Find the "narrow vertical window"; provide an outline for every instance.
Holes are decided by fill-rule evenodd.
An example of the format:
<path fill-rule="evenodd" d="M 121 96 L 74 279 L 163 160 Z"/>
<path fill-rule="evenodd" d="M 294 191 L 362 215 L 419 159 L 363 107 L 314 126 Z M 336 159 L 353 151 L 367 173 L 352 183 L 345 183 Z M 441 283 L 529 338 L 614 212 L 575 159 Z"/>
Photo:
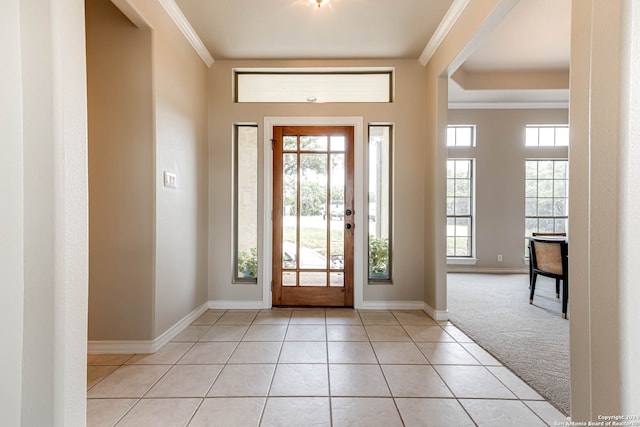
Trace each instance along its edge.
<path fill-rule="evenodd" d="M 566 233 L 568 229 L 568 160 L 526 160 L 525 193 L 525 236 L 530 236 L 534 233 Z M 525 253 L 528 257 L 528 252 L 525 245 Z"/>
<path fill-rule="evenodd" d="M 447 257 L 473 257 L 473 232 L 473 161 L 470 159 L 449 159 L 447 162 Z"/>
<path fill-rule="evenodd" d="M 258 272 L 258 255 L 257 251 L 258 243 L 258 208 L 257 204 L 258 176 L 258 129 L 256 125 L 235 125 L 234 140 L 234 245 L 234 281 L 241 283 L 245 282 L 256 283 Z"/>
<path fill-rule="evenodd" d="M 369 176 L 368 183 L 368 275 L 369 281 L 391 281 L 391 189 L 392 185 L 391 178 L 392 153 L 391 144 L 392 127 L 388 125 L 370 125 L 369 130 L 368 163 Z"/>

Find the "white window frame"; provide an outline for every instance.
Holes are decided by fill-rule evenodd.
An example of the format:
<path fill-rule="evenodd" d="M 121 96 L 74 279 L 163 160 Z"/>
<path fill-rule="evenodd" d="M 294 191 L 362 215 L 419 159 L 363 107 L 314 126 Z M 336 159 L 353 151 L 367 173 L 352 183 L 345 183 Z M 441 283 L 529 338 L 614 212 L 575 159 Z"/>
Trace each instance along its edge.
<path fill-rule="evenodd" d="M 343 68 L 238 68 L 233 70 L 234 96 L 234 102 L 239 103 L 388 103 L 393 102 L 394 77 L 394 69 L 389 67 L 371 67 L 367 68 L 351 67 Z"/>
<path fill-rule="evenodd" d="M 388 272 L 388 277 L 377 277 L 369 275 L 368 256 L 367 259 L 367 278 L 369 283 L 374 284 L 393 284 L 393 219 L 392 210 L 394 193 L 393 189 L 394 163 L 394 146 L 395 128 L 393 124 L 389 123 L 369 123 L 367 129 L 368 133 L 367 148 L 367 218 L 370 214 L 369 209 L 369 199 L 368 201 L 370 172 L 369 169 L 370 161 L 369 156 L 371 145 L 371 128 L 376 127 L 384 127 L 388 128 L 389 136 L 389 158 L 387 160 L 389 176 L 388 177 L 389 181 L 387 184 L 389 189 L 388 204 L 385 208 L 388 219 L 388 257 L 389 261 Z M 370 236 L 369 231 L 370 223 L 367 219 L 367 242 L 369 242 Z M 367 255 L 369 252 L 369 245 L 367 245 Z"/>
<path fill-rule="evenodd" d="M 525 127 L 525 140 L 524 138 L 525 147 L 532 148 L 568 147 L 569 143 L 569 124 L 527 124 Z M 540 133 L 542 130 L 553 133 L 552 137 L 553 141 L 553 145 L 540 145 Z M 566 144 L 558 144 L 559 139 L 558 135 L 560 130 L 566 133 L 566 138 L 561 139 L 566 141 Z M 534 138 L 533 133 L 536 134 Z M 535 144 L 533 140 L 535 138 Z"/>
<path fill-rule="evenodd" d="M 470 235 L 471 243 L 471 254 L 468 256 L 447 256 L 447 264 L 452 265 L 476 265 L 478 260 L 476 257 L 476 158 L 460 157 L 448 157 L 447 161 L 470 161 L 470 171 L 471 175 L 470 180 L 470 196 L 471 200 L 470 207 L 471 231 Z M 447 220 L 453 216 L 446 215 Z M 445 181 L 449 178 L 445 177 Z"/>
<path fill-rule="evenodd" d="M 232 241 L 233 245 L 232 268 L 232 283 L 237 284 L 258 284 L 259 264 L 256 273 L 256 277 L 244 277 L 240 276 L 238 271 L 239 257 L 239 220 L 238 215 L 240 211 L 239 204 L 239 191 L 238 184 L 239 162 L 240 157 L 239 146 L 240 141 L 238 135 L 240 128 L 255 128 L 256 138 L 256 162 L 255 167 L 257 171 L 259 160 L 259 134 L 257 123 L 234 123 L 233 128 L 233 191 L 232 195 L 233 199 L 233 236 Z M 256 248 L 258 259 L 260 258 L 258 228 L 259 223 L 258 210 L 258 202 L 259 180 L 255 188 L 256 216 Z"/>
<path fill-rule="evenodd" d="M 555 232 L 555 221 L 558 219 L 562 219 L 566 220 L 566 226 L 564 231 L 557 231 L 560 232 L 568 232 L 568 223 L 569 215 L 568 217 L 569 193 L 569 170 L 568 172 L 569 165 L 568 158 L 527 158 L 525 161 L 525 196 L 524 200 L 525 204 L 525 213 L 524 217 L 525 227 L 525 236 L 527 233 L 527 227 L 526 225 L 527 219 L 535 218 L 539 220 L 541 218 L 554 220 L 554 230 L 551 232 Z M 527 162 L 540 162 L 542 161 L 565 162 L 567 170 L 566 179 L 564 179 L 566 182 L 565 192 L 566 196 L 562 197 L 566 200 L 567 215 L 559 216 L 554 215 L 550 216 L 528 216 L 526 210 L 526 201 L 531 197 L 527 197 L 526 183 L 528 179 L 526 175 L 526 168 Z M 525 259 L 529 258 L 528 250 L 526 249 L 527 245 L 525 242 Z M 556 180 L 555 175 L 552 180 L 554 183 Z M 535 179 L 539 181 L 539 178 Z M 540 197 L 536 197 L 537 200 Z M 553 205 L 552 207 L 552 213 L 553 211 Z"/>
<path fill-rule="evenodd" d="M 447 126 L 447 148 L 472 148 L 476 146 L 476 125 L 466 124 L 455 124 Z M 462 144 L 458 144 L 458 134 L 460 129 L 468 130 L 472 133 L 470 138 L 469 145 Z M 453 143 L 451 143 L 451 138 L 453 132 Z"/>

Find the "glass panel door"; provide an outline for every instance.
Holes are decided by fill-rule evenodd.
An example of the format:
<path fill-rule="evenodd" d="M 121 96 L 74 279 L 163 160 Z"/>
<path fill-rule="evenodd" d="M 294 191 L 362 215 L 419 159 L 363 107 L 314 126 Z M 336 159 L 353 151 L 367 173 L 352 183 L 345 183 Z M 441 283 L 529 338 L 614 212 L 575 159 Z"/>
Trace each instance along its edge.
<path fill-rule="evenodd" d="M 273 305 L 292 305 L 353 306 L 353 229 L 354 225 L 353 194 L 353 127 L 274 127 L 274 218 Z"/>

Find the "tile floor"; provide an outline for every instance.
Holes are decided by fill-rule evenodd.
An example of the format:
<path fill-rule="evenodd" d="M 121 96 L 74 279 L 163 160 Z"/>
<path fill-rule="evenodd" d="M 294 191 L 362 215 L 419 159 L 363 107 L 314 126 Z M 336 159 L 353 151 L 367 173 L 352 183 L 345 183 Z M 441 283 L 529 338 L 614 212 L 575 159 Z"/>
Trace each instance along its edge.
<path fill-rule="evenodd" d="M 296 426 L 385 426 L 441 426 L 446 427 L 481 426 L 550 426 L 567 419 L 533 390 L 450 323 L 434 321 L 421 311 L 356 310 L 348 309 L 274 309 L 270 310 L 208 310 L 158 352 L 151 355 L 88 355 L 88 426 Z"/>

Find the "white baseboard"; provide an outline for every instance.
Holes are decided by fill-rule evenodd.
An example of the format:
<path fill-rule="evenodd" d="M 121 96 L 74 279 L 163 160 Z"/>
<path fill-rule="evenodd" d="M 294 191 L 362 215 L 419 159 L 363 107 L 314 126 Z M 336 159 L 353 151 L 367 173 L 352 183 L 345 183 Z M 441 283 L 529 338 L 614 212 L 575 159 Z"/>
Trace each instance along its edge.
<path fill-rule="evenodd" d="M 422 310 L 424 302 L 420 301 L 362 301 L 362 304 L 356 308 L 366 310 L 366 309 L 377 310 Z"/>
<path fill-rule="evenodd" d="M 431 317 L 435 320 L 438 321 L 446 321 L 449 319 L 448 314 L 448 310 L 436 310 L 426 303 L 423 303 L 423 307 L 422 309 Z"/>
<path fill-rule="evenodd" d="M 126 340 L 120 341 L 116 340 L 112 341 L 88 341 L 88 354 L 151 354 L 156 352 L 186 328 L 190 324 L 209 308 L 206 302 L 187 315 L 154 340 Z"/>
<path fill-rule="evenodd" d="M 211 300 L 207 302 L 209 310 L 210 309 L 263 309 L 263 301 L 242 301 L 220 300 Z"/>
<path fill-rule="evenodd" d="M 528 274 L 528 267 L 514 268 L 500 268 L 478 267 L 473 266 L 469 267 L 449 265 L 447 269 L 447 273 L 461 273 L 484 274 Z"/>

